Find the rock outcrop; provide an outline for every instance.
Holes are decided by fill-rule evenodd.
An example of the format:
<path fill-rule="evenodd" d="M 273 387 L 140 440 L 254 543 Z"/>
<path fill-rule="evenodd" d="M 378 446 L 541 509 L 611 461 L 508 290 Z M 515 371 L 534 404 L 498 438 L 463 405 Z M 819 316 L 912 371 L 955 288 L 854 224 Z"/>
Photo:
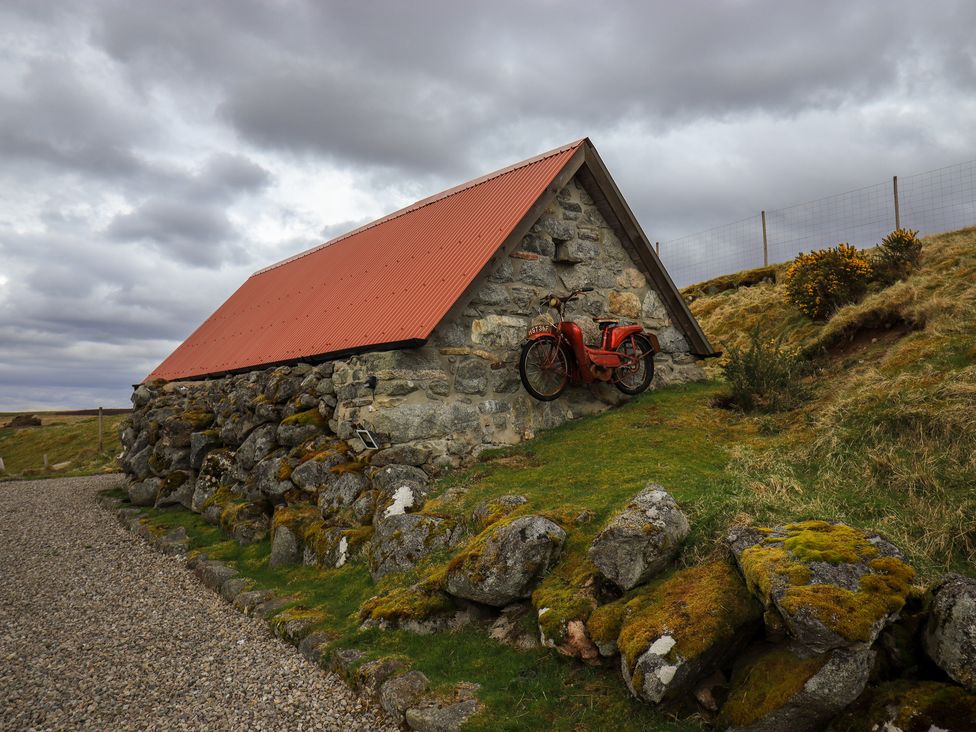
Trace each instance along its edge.
<path fill-rule="evenodd" d="M 558 558 L 567 533 L 551 520 L 533 514 L 495 523 L 472 540 L 452 562 L 447 573 L 446 588 L 450 595 L 498 607 L 503 607 L 517 600 L 529 597 L 536 584 L 548 571 Z"/>
<path fill-rule="evenodd" d="M 949 574 L 935 590 L 935 597 L 925 631 L 924 640 L 925 649 L 930 658 L 954 680 L 971 691 L 976 691 L 976 580 L 956 574 Z"/>
<path fill-rule="evenodd" d="M 843 524 L 820 521 L 806 521 L 772 529 L 734 528 L 729 537 L 729 543 L 748 586 L 765 607 L 767 628 L 773 633 L 784 629 L 794 638 L 815 652 L 822 653 L 836 648 L 871 645 L 885 626 L 895 618 L 905 603 L 915 571 L 905 563 L 898 549 L 878 535 L 867 533 Z"/>
<path fill-rule="evenodd" d="M 872 650 L 839 648 L 824 654 L 812 654 L 804 647 L 776 646 L 762 652 L 738 665 L 733 675 L 729 696 L 720 713 L 718 729 L 730 732 L 805 732 L 822 729 L 825 724 L 859 696 L 867 684 L 875 654 Z"/>
<path fill-rule="evenodd" d="M 601 573 L 624 590 L 629 590 L 661 572 L 674 557 L 690 530 L 688 520 L 670 495 L 661 486 L 650 484 L 635 496 L 625 510 L 614 518 L 595 538 L 589 550 L 589 559 L 600 569 Z"/>

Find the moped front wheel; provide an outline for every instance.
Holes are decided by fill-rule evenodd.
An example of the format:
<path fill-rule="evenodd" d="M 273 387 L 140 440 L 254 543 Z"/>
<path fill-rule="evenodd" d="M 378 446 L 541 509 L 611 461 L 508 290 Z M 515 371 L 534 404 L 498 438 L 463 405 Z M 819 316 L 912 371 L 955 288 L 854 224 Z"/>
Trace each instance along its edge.
<path fill-rule="evenodd" d="M 651 343 L 643 335 L 634 335 L 619 346 L 616 351 L 624 356 L 625 364 L 614 370 L 613 381 L 616 387 L 622 392 L 629 395 L 636 395 L 645 391 L 650 385 L 653 379 L 654 371 L 654 352 Z"/>
<path fill-rule="evenodd" d="M 519 363 L 519 372 L 522 383 L 527 392 L 534 398 L 541 401 L 552 401 L 559 397 L 567 387 L 570 379 L 570 367 L 568 355 L 555 338 L 539 338 L 526 342 L 522 348 Z"/>

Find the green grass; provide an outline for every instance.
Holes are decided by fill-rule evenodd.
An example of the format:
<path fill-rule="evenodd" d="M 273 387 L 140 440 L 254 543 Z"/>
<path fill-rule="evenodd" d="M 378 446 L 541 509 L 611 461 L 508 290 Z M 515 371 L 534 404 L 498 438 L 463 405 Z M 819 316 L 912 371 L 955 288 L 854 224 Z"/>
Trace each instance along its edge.
<path fill-rule="evenodd" d="M 710 406 L 723 387 L 717 382 L 705 382 L 651 392 L 618 409 L 548 430 L 529 443 L 484 454 L 482 463 L 442 480 L 443 487 L 461 487 L 467 491 L 460 500 L 436 509 L 462 517 L 483 500 L 508 494 L 520 494 L 528 499 L 524 512 L 548 512 L 559 521 L 572 523 L 571 544 L 587 544 L 611 515 L 622 509 L 650 480 L 664 486 L 689 513 L 694 528 L 685 553 L 696 554 L 707 548 L 724 519 L 733 493 L 726 470 L 733 445 L 756 445 L 771 441 L 759 435 L 754 420 Z M 573 520 L 585 511 L 590 515 L 583 523 Z"/>
<path fill-rule="evenodd" d="M 42 419 L 41 427 L 17 428 L 0 428 L 0 456 L 4 461 L 6 472 L 0 475 L 0 479 L 87 475 L 117 470 L 115 459 L 121 450 L 117 427 L 125 415 L 107 415 L 103 417 L 104 448 L 100 454 L 98 450 L 98 416 L 86 416 L 34 413 Z M 44 457 L 47 453 L 49 467 L 70 460 L 70 465 L 60 471 L 44 470 Z M 5 425 L 14 414 L 4 414 L 0 419 Z"/>

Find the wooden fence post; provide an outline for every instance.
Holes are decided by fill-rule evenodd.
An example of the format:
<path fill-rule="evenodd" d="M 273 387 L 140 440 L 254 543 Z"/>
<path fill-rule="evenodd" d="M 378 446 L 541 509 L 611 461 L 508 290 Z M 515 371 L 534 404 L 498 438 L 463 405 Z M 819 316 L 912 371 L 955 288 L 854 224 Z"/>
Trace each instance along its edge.
<path fill-rule="evenodd" d="M 768 266 L 768 241 L 767 236 L 766 213 L 763 209 L 761 213 L 762 230 L 763 240 L 763 267 Z"/>
<path fill-rule="evenodd" d="M 98 452 L 101 456 L 104 450 L 103 429 L 103 408 L 100 406 L 98 409 Z"/>
<path fill-rule="evenodd" d="M 899 205 L 898 182 L 897 176 L 893 176 L 893 195 L 895 219 L 895 228 L 900 230 L 900 209 Z"/>

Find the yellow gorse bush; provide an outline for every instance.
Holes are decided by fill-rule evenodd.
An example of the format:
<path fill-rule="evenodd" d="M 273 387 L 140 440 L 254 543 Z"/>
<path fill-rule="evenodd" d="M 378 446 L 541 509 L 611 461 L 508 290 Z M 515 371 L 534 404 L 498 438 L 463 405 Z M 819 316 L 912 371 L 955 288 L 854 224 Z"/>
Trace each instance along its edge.
<path fill-rule="evenodd" d="M 825 319 L 838 308 L 856 300 L 864 294 L 872 277 L 872 266 L 863 252 L 846 242 L 837 246 L 799 254 L 787 269 L 784 278 L 787 301 L 809 317 L 816 320 Z"/>

